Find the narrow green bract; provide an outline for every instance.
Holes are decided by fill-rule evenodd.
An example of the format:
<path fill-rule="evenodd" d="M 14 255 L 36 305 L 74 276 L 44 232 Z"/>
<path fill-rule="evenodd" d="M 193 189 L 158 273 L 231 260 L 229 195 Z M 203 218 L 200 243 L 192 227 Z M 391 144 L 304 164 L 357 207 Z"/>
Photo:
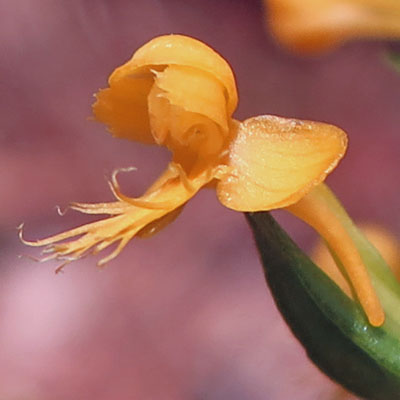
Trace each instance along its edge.
<path fill-rule="evenodd" d="M 398 400 L 400 396 L 400 331 L 399 327 L 400 301 L 400 287 L 381 257 L 352 224 L 348 221 L 348 227 L 365 263 L 385 310 L 386 321 L 382 327 L 376 328 L 369 324 L 359 304 L 345 295 L 338 286 L 303 253 L 267 212 L 245 214 L 252 229 L 264 268 L 266 279 L 279 309 L 294 334 L 304 346 L 310 358 L 322 371 L 354 393 L 367 399 L 380 400 Z M 337 210 L 344 213 L 343 218 L 347 218 L 344 210 Z"/>

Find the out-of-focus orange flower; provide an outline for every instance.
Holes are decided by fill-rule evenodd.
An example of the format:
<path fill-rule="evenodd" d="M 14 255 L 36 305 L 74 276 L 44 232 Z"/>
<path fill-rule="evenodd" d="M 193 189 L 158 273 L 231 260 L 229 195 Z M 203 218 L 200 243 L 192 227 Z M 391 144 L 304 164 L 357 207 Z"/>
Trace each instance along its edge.
<path fill-rule="evenodd" d="M 247 212 L 286 208 L 309 223 L 325 238 L 341 257 L 360 301 L 373 325 L 383 324 L 384 314 L 356 248 L 333 213 L 329 211 L 322 197 L 315 191 L 344 155 L 347 144 L 346 134 L 340 129 L 328 124 L 269 116 L 258 116 L 240 122 L 232 118 L 238 99 L 234 75 L 228 63 L 212 49 L 195 39 L 178 35 L 157 37 L 139 49 L 128 62 L 115 70 L 109 78 L 109 87 L 98 92 L 93 109 L 96 119 L 107 124 L 113 136 L 167 147 L 172 152 L 172 159 L 165 171 L 140 198 L 131 198 L 121 193 L 117 179 L 117 170 L 112 176 L 110 186 L 116 198 L 116 202 L 95 204 L 72 203 L 71 208 L 87 214 L 108 214 L 109 218 L 82 226 L 46 239 L 26 243 L 33 246 L 46 246 L 43 252 L 48 255 L 42 260 L 57 259 L 67 263 L 90 253 L 97 253 L 117 243 L 115 250 L 98 262 L 103 265 L 118 255 L 132 238 L 152 235 L 174 220 L 188 200 L 204 187 L 215 187 L 220 203 L 234 210 Z M 57 243 L 77 236 L 81 236 L 75 240 Z"/>
<path fill-rule="evenodd" d="M 396 0 L 264 0 L 266 11 L 268 27 L 279 42 L 287 48 L 300 53 L 317 53 L 332 49 L 347 40 L 363 38 L 377 38 L 396 39 L 400 37 L 400 3 Z"/>

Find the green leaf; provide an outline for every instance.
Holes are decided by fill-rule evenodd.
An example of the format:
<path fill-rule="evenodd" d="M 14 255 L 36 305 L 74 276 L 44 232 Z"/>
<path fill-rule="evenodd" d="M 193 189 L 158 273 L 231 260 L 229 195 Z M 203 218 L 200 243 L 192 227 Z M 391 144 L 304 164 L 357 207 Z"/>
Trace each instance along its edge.
<path fill-rule="evenodd" d="M 386 58 L 391 66 L 398 72 L 400 72 L 400 53 L 392 52 L 388 52 Z"/>
<path fill-rule="evenodd" d="M 400 289 L 387 270 L 386 264 L 379 270 L 377 263 L 384 263 L 373 247 L 359 235 L 358 241 L 353 238 L 362 255 L 370 261 L 366 266 L 370 273 L 373 283 L 378 286 L 377 291 L 386 312 L 386 321 L 382 327 L 376 328 L 369 324 L 359 304 L 345 295 L 338 286 L 301 251 L 267 212 L 245 214 L 252 229 L 262 261 L 267 282 L 280 311 L 294 334 L 304 346 L 310 358 L 322 371 L 354 393 L 367 399 L 380 400 L 398 400 L 400 396 L 400 331 L 398 321 L 400 310 Z M 354 235 L 360 233 L 354 229 Z"/>

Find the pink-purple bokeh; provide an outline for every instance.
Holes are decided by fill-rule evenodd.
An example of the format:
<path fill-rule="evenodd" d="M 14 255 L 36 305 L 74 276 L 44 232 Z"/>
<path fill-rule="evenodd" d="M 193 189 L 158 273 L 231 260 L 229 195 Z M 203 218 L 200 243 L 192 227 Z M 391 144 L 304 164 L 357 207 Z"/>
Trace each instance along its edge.
<path fill-rule="evenodd" d="M 134 240 L 118 259 L 101 272 L 95 268 L 95 259 L 88 258 L 68 266 L 64 274 L 54 275 L 55 264 L 38 264 L 16 255 L 38 253 L 19 244 L 15 227 L 25 221 L 27 239 L 36 239 L 90 220 L 71 211 L 59 218 L 54 205 L 66 206 L 70 200 L 86 202 L 112 200 L 105 179 L 115 168 L 135 165 L 139 170 L 122 177 L 124 191 L 136 196 L 157 176 L 169 158 L 163 149 L 112 139 L 101 125 L 89 120 L 93 93 L 104 86 L 111 70 L 129 58 L 136 48 L 154 36 L 170 33 L 190 34 L 214 47 L 230 62 L 236 73 L 241 103 L 235 117 L 240 119 L 259 114 L 272 114 L 325 121 L 339 125 L 349 133 L 350 145 L 347 156 L 329 180 L 355 219 L 381 223 L 400 235 L 399 181 L 400 77 L 384 61 L 385 43 L 352 43 L 319 58 L 298 58 L 277 47 L 264 29 L 262 2 L 241 0 L 177 0 L 95 1 L 11 0 L 0 3 L 0 122 L 0 268 L 0 399 L 94 399 L 99 400 L 150 399 L 315 400 L 335 395 L 337 388 L 311 364 L 281 319 L 266 288 L 258 258 L 243 216 L 221 207 L 212 191 L 202 191 L 188 206 L 176 222 L 151 240 Z M 314 234 L 303 225 L 284 216 L 278 216 L 305 248 Z"/>

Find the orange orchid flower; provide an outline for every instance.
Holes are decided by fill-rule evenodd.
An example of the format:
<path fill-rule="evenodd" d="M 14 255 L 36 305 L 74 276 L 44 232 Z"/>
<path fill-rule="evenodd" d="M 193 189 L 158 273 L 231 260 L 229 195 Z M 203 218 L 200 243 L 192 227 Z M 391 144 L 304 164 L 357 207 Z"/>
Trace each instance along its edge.
<path fill-rule="evenodd" d="M 203 187 L 214 187 L 221 203 L 232 210 L 250 212 L 285 208 L 306 221 L 318 231 L 337 252 L 346 268 L 359 300 L 372 324 L 379 325 L 383 323 L 384 315 L 378 299 L 356 248 L 339 221 L 316 191 L 329 172 L 333 170 L 346 151 L 347 135 L 340 129 L 329 124 L 289 119 L 268 115 L 251 118 L 241 122 L 232 118 L 238 99 L 234 75 L 228 63 L 213 50 L 201 42 L 185 36 L 169 35 L 153 39 L 138 50 L 129 61 L 114 71 L 109 78 L 109 87 L 98 92 L 93 109 L 96 119 L 106 124 L 113 136 L 167 147 L 172 152 L 172 159 L 165 171 L 140 198 L 130 198 L 121 192 L 115 171 L 109 184 L 117 200 L 110 203 L 90 204 L 72 203 L 71 208 L 87 214 L 106 214 L 110 217 L 45 239 L 26 243 L 32 246 L 46 246 L 44 252 L 48 255 L 42 260 L 57 259 L 67 263 L 90 253 L 97 253 L 116 243 L 116 249 L 97 263 L 102 265 L 115 258 L 132 238 L 152 235 L 174 220 L 188 201 Z M 73 237 L 78 239 L 62 242 Z"/>
<path fill-rule="evenodd" d="M 268 27 L 279 42 L 286 47 L 296 52 L 304 54 L 318 53 L 332 49 L 349 40 L 364 38 L 400 39 L 400 3 L 396 0 L 264 0 Z"/>

